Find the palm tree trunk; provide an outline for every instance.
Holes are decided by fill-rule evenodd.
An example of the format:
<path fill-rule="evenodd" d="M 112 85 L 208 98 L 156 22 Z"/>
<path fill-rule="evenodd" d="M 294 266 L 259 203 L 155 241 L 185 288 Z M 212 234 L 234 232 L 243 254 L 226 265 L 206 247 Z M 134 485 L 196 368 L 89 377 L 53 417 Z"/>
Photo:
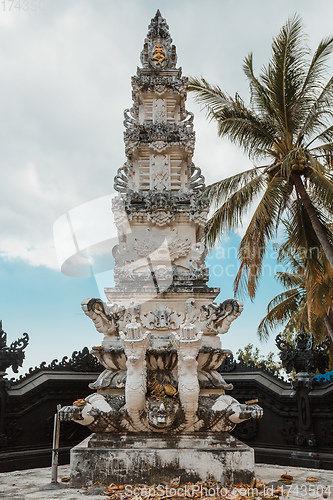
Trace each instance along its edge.
<path fill-rule="evenodd" d="M 305 188 L 301 179 L 300 175 L 293 173 L 292 178 L 295 184 L 296 190 L 302 201 L 309 217 L 313 228 L 316 234 L 324 252 L 330 265 L 333 271 L 333 248 L 328 239 L 325 231 L 319 219 L 309 196 Z"/>
<path fill-rule="evenodd" d="M 324 316 L 324 320 L 326 328 L 330 336 L 332 341 L 333 341 L 333 325 L 332 325 L 329 317 L 326 313 Z"/>

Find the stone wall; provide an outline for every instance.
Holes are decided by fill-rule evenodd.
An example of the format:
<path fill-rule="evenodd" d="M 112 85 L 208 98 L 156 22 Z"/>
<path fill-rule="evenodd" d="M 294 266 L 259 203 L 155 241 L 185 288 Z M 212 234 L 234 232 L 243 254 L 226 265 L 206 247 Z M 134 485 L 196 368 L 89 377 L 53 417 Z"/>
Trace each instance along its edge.
<path fill-rule="evenodd" d="M 249 420 L 237 426 L 233 433 L 239 439 L 254 448 L 257 462 L 333 469 L 333 381 L 317 383 L 307 395 L 302 394 L 304 414 L 306 426 L 313 428 L 314 439 L 306 439 L 306 429 L 300 428 L 297 393 L 288 383 L 262 368 L 245 366 L 231 361 L 222 366 L 224 380 L 234 386 L 232 393 L 241 403 L 251 399 L 258 399 L 260 405 L 264 410 L 264 417 L 260 420 Z M 0 472 L 51 465 L 51 457 L 53 422 L 57 404 L 67 405 L 79 398 L 86 396 L 88 392 L 88 384 L 94 382 L 96 375 L 102 368 L 89 353 L 87 349 L 75 354 L 72 358 L 52 363 L 47 367 L 45 363 L 17 381 L 0 381 L 1 418 L 0 423 Z M 72 422 L 61 423 L 60 447 L 60 463 L 69 463 L 69 450 L 89 434 L 87 429 Z"/>

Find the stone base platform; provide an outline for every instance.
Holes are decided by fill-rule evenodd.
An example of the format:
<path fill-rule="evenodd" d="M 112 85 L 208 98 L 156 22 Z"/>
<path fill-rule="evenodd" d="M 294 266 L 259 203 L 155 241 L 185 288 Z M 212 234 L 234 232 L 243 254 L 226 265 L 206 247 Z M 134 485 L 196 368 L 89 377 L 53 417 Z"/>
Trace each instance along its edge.
<path fill-rule="evenodd" d="M 201 433 L 171 435 L 121 434 L 100 433 L 91 435 L 71 450 L 71 487 L 87 486 L 97 481 L 107 485 L 113 482 L 117 484 L 127 484 L 142 483 L 150 485 L 154 483 L 169 482 L 172 478 L 180 476 L 182 483 L 189 482 L 203 481 L 211 477 L 218 481 L 223 477 L 224 484 L 249 483 L 254 473 L 254 453 L 253 449 L 226 433 L 211 434 Z"/>

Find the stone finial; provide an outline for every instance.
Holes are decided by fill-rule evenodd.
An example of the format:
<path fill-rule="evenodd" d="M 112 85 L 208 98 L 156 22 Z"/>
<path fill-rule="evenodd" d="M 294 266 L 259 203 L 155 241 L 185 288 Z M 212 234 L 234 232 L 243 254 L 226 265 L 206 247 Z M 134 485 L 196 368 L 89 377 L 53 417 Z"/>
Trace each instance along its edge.
<path fill-rule="evenodd" d="M 155 17 L 151 19 L 151 23 L 149 24 L 148 29 L 147 38 L 151 39 L 160 38 L 170 38 L 170 41 L 172 41 L 169 31 L 169 27 L 167 23 L 165 18 L 163 18 L 159 10 L 159 8 L 154 16 Z"/>
<path fill-rule="evenodd" d="M 169 27 L 166 21 L 162 16 L 159 10 L 157 11 L 148 27 L 148 32 L 145 40 L 144 47 L 141 53 L 141 62 L 144 70 L 149 70 L 154 72 L 169 69 L 174 69 L 177 62 L 176 47 L 172 43 L 172 39 L 169 32 Z"/>
<path fill-rule="evenodd" d="M 2 329 L 2 321 L 0 321 L 0 379 L 4 377 L 6 371 L 10 366 L 15 373 L 18 373 L 18 368 L 22 366 L 25 355 L 24 350 L 28 344 L 29 340 L 29 337 L 27 333 L 24 333 L 22 338 L 17 341 L 13 342 L 8 348 L 7 343 L 7 336 L 6 332 Z"/>
<path fill-rule="evenodd" d="M 295 340 L 295 345 L 291 344 L 282 338 L 281 334 L 277 335 L 276 340 L 276 344 L 280 351 L 280 356 L 284 370 L 285 369 L 288 374 L 294 369 L 296 371 L 296 375 L 313 375 L 318 369 L 320 373 L 324 373 L 328 368 L 329 355 L 328 351 L 331 343 L 329 338 L 327 337 L 321 343 L 314 345 L 312 333 L 308 334 L 305 331 L 303 323 L 301 329 Z"/>

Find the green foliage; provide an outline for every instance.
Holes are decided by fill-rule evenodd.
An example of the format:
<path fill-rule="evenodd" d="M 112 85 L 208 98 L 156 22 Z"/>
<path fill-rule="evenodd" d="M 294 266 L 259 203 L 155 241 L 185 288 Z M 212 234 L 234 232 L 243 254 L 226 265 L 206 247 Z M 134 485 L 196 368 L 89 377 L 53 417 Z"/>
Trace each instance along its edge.
<path fill-rule="evenodd" d="M 272 44 L 272 56 L 267 65 L 263 67 L 259 76 L 255 76 L 252 54 L 245 58 L 243 69 L 249 83 L 250 103 L 248 107 L 237 93 L 234 98 L 225 93 L 219 86 L 210 84 L 203 78 L 192 77 L 189 81 L 189 90 L 194 92 L 195 100 L 205 108 L 209 119 L 217 122 L 218 134 L 222 137 L 226 137 L 245 151 L 253 161 L 264 160 L 264 164 L 219 181 L 207 187 L 206 193 L 215 211 L 205 227 L 205 242 L 211 248 L 223 232 L 233 230 L 242 223 L 252 206 L 256 203 L 256 208 L 239 247 L 240 267 L 234 283 L 235 291 L 247 291 L 251 298 L 255 296 L 268 241 L 273 237 L 284 213 L 296 217 L 301 201 L 317 246 L 322 246 L 330 265 L 333 269 L 332 231 L 326 221 L 333 217 L 333 190 L 332 175 L 333 153 L 333 128 L 331 124 L 333 115 L 333 77 L 326 81 L 327 60 L 333 49 L 333 37 L 322 39 L 311 59 L 300 18 L 295 16 L 284 25 Z M 302 227 L 298 224 L 297 229 L 302 232 Z"/>
<path fill-rule="evenodd" d="M 242 359 L 246 365 L 249 365 L 252 361 L 256 367 L 260 368 L 263 362 L 267 368 L 274 371 L 276 375 L 281 372 L 282 368 L 282 364 L 280 360 L 277 360 L 275 355 L 273 352 L 269 352 L 266 356 L 261 355 L 258 347 L 254 348 L 253 344 L 250 343 L 243 348 L 245 349 L 239 349 L 236 353 L 238 359 Z"/>

